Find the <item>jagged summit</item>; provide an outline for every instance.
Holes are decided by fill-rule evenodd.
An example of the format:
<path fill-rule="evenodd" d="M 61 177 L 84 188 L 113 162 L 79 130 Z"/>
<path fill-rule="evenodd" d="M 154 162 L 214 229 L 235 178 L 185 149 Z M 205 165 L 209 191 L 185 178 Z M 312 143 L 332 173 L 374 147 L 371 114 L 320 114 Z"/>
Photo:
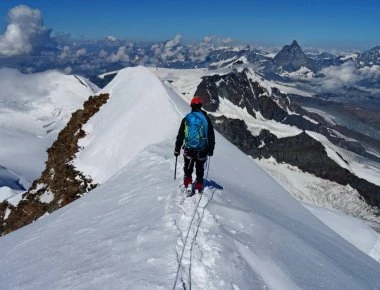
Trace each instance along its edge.
<path fill-rule="evenodd" d="M 294 39 L 291 45 L 291 47 L 299 47 L 300 49 L 300 47 L 297 41 L 295 40 Z"/>
<path fill-rule="evenodd" d="M 296 71 L 300 69 L 302 67 L 309 67 L 310 65 L 310 61 L 299 45 L 296 40 L 294 40 L 291 45 L 285 45 L 280 52 L 277 53 L 273 60 L 275 65 L 287 71 Z"/>

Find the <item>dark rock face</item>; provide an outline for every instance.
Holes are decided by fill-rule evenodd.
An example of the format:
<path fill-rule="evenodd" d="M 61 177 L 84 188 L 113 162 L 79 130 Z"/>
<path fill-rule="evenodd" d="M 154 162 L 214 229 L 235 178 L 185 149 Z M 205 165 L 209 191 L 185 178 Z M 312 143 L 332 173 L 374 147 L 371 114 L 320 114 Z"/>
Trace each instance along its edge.
<path fill-rule="evenodd" d="M 260 158 L 265 155 L 268 159 L 270 156 L 267 150 L 260 148 L 262 141 L 261 139 L 265 139 L 266 141 L 274 136 L 267 131 L 263 132 L 261 136 L 253 136 L 249 130 L 247 126 L 243 120 L 235 119 L 231 119 L 224 116 L 220 117 L 216 117 L 209 115 L 210 118 L 218 132 L 222 133 L 225 138 L 233 144 L 237 146 L 240 150 L 249 155 L 255 158 Z"/>
<path fill-rule="evenodd" d="M 273 60 L 275 65 L 280 68 L 280 65 L 283 69 L 290 72 L 299 70 L 302 66 L 307 67 L 311 69 L 313 68 L 312 60 L 308 58 L 296 41 L 294 40 L 291 45 L 285 45 L 280 52 L 279 51 Z"/>
<path fill-rule="evenodd" d="M 82 127 L 94 114 L 98 112 L 101 106 L 107 102 L 109 94 L 102 94 L 97 96 L 89 98 L 84 104 L 84 108 L 73 113 L 71 118 L 67 125 L 59 134 L 57 139 L 48 150 L 48 159 L 46 163 L 46 167 L 40 178 L 34 181 L 30 189 L 24 194 L 22 199 L 16 207 L 6 202 L 0 203 L 0 235 L 6 234 L 34 221 L 46 213 L 50 213 L 68 204 L 82 196 L 85 193 L 95 188 L 98 184 L 93 184 L 91 178 L 84 175 L 75 169 L 71 162 L 80 149 L 78 145 L 78 140 L 84 137 L 85 133 Z M 4 221 L 6 209 L 10 210 L 9 216 Z"/>
<path fill-rule="evenodd" d="M 247 127 L 244 121 L 236 119 L 229 119 L 224 116 L 220 117 L 211 117 L 210 117 L 216 129 L 228 140 L 245 153 L 255 158 L 268 158 L 272 156 L 280 163 L 286 163 L 297 167 L 303 171 L 314 174 L 316 176 L 345 185 L 349 185 L 358 191 L 368 204 L 376 207 L 380 207 L 380 187 L 354 175 L 346 169 L 339 166 L 336 162 L 329 158 L 322 144 L 304 132 L 296 136 L 282 138 L 278 138 L 267 130 L 262 130 L 258 136 L 253 136 Z"/>
<path fill-rule="evenodd" d="M 325 120 L 316 114 L 310 113 L 292 101 L 287 95 L 282 93 L 277 88 L 272 88 L 272 95 L 256 81 L 252 81 L 249 77 L 248 69 L 240 72 L 235 70 L 230 73 L 225 75 L 215 75 L 204 77 L 196 90 L 195 95 L 201 97 L 204 103 L 204 108 L 212 113 L 218 110 L 221 98 L 228 100 L 240 108 L 246 108 L 248 113 L 256 118 L 256 112 L 260 112 L 264 118 L 288 125 L 294 126 L 302 130 L 307 130 L 316 132 L 325 136 L 334 144 L 340 147 L 351 151 L 376 162 L 380 162 L 380 158 L 368 153 L 362 145 L 357 142 L 347 140 L 338 136 L 334 130 L 344 135 L 355 138 L 359 140 L 366 140 L 373 148 L 380 148 L 380 143 L 359 133 L 355 133 L 341 126 L 327 124 Z M 316 120 L 316 122 L 310 121 L 307 117 Z M 288 111 L 294 112 L 289 115 Z M 368 120 L 372 120 L 375 118 L 367 119 Z"/>
<path fill-rule="evenodd" d="M 258 111 L 264 118 L 300 128 L 304 132 L 296 136 L 284 138 L 278 138 L 265 129 L 259 135 L 254 137 L 243 120 L 231 119 L 224 117 L 211 117 L 216 129 L 241 150 L 254 158 L 268 158 L 272 156 L 279 162 L 285 162 L 317 176 L 344 185 L 349 184 L 359 192 L 366 202 L 373 206 L 380 206 L 380 187 L 356 176 L 346 169 L 339 166 L 336 162 L 329 158 L 323 145 L 305 132 L 307 130 L 319 133 L 327 137 L 333 144 L 361 155 L 365 157 L 369 157 L 363 146 L 357 142 L 348 140 L 338 136 L 335 131 L 343 133 L 337 126 L 330 128 L 323 118 L 315 114 L 309 113 L 299 106 L 292 102 L 286 94 L 281 93 L 278 89 L 272 88 L 272 94 L 258 83 L 251 80 L 247 69 L 240 72 L 236 70 L 223 76 L 215 75 L 203 78 L 195 94 L 203 99 L 205 109 L 212 112 L 217 111 L 221 98 L 228 100 L 238 107 L 247 109 L 248 113 L 255 118 Z M 310 118 L 316 120 L 314 123 Z"/>
<path fill-rule="evenodd" d="M 248 70 L 244 69 L 241 73 L 235 70 L 228 74 L 223 76 L 215 75 L 203 77 L 201 82 L 196 90 L 195 95 L 202 98 L 205 109 L 211 112 L 215 112 L 219 108 L 220 98 L 226 99 L 230 101 L 235 105 L 241 108 L 246 108 L 249 114 L 256 118 L 256 112 L 260 111 L 265 116 L 271 119 L 280 120 L 284 119 L 286 115 L 285 109 L 289 104 L 288 100 L 285 95 L 278 94 L 274 94 L 274 98 L 278 103 L 277 103 L 273 100 L 262 96 L 266 96 L 270 93 L 256 81 L 254 81 L 248 77 Z M 281 107 L 277 104 L 280 103 L 284 108 Z"/>

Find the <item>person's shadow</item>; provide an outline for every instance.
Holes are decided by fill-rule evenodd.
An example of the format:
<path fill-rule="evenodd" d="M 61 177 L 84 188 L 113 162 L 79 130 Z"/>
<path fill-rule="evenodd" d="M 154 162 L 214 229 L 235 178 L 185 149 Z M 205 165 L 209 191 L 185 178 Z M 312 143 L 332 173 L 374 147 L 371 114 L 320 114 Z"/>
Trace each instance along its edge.
<path fill-rule="evenodd" d="M 223 190 L 223 186 L 219 185 L 219 184 L 212 180 L 210 180 L 204 179 L 204 186 L 207 187 L 211 187 L 219 190 Z"/>

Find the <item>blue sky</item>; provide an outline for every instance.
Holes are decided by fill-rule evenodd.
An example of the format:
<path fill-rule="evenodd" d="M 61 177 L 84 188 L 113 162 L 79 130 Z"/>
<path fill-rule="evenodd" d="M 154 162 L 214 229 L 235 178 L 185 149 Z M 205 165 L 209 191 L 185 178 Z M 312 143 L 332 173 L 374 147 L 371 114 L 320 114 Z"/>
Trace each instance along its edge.
<path fill-rule="evenodd" d="M 160 40 L 171 39 L 177 34 L 181 34 L 184 41 L 197 41 L 210 34 L 226 37 L 240 42 L 261 45 L 282 45 L 290 43 L 293 39 L 297 39 L 302 46 L 368 49 L 380 44 L 380 1 L 371 0 L 289 1 L 270 0 L 264 1 L 223 0 L 213 1 L 206 0 L 180 1 L 162 0 L 158 1 L 146 0 L 134 1 L 110 0 L 106 1 L 72 0 L 57 1 L 35 0 L 18 1 L 8 0 L 0 2 L 0 27 L 2 35 L 7 24 L 6 17 L 8 10 L 21 3 L 41 10 L 45 22 L 45 26 L 52 29 L 53 33 L 64 32 L 70 33 L 74 37 L 80 37 L 100 39 L 108 35 L 133 40 Z"/>

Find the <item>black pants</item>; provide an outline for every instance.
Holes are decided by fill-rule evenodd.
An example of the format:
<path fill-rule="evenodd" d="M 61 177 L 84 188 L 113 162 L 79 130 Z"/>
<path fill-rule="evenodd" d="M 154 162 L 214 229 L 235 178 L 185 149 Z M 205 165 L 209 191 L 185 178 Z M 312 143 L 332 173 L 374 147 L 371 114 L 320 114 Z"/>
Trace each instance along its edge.
<path fill-rule="evenodd" d="M 203 183 L 204 171 L 204 165 L 207 159 L 207 151 L 205 150 L 196 151 L 194 150 L 185 149 L 184 152 L 184 178 L 191 177 L 194 169 L 194 165 L 195 165 L 196 171 L 196 182 L 199 183 Z"/>

